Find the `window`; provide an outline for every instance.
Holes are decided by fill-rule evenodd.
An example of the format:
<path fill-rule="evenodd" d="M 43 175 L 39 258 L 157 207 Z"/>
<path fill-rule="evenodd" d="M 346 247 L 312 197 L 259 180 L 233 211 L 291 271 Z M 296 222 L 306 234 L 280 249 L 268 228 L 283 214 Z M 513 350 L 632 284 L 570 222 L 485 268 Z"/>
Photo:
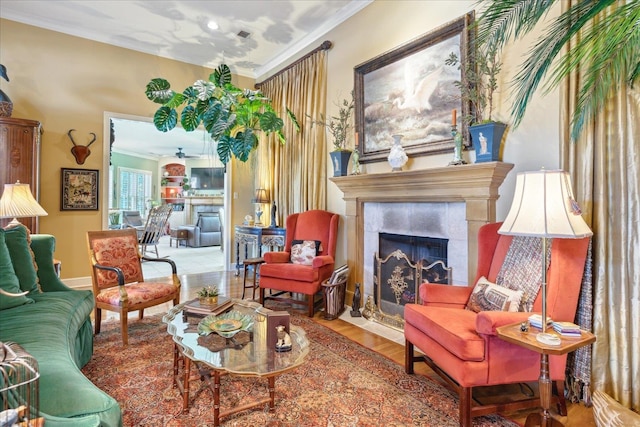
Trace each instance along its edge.
<path fill-rule="evenodd" d="M 143 217 L 146 215 L 147 207 L 146 201 L 151 199 L 151 187 L 152 173 L 149 171 L 118 167 L 118 179 L 116 184 L 118 203 L 118 208 L 124 210 L 136 210 L 140 212 Z"/>

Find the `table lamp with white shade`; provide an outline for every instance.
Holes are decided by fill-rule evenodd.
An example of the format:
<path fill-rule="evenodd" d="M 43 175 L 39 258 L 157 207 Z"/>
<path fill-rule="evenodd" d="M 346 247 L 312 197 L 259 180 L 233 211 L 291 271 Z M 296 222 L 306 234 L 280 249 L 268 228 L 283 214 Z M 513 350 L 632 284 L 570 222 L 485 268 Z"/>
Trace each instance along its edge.
<path fill-rule="evenodd" d="M 546 259 L 548 238 L 583 238 L 593 234 L 581 215 L 581 211 L 573 195 L 569 174 L 561 170 L 543 170 L 517 173 L 514 198 L 508 215 L 498 233 L 507 235 L 541 237 L 542 241 L 542 333 L 537 335 L 537 340 L 545 344 L 552 345 L 560 344 L 559 338 L 555 335 L 547 333 L 547 264 Z"/>
<path fill-rule="evenodd" d="M 30 190 L 29 184 L 23 184 L 18 181 L 14 184 L 5 184 L 3 192 L 0 198 L 0 218 L 14 218 L 5 228 L 11 228 L 21 223 L 16 219 L 18 218 L 45 216 L 49 214 L 37 203 Z"/>

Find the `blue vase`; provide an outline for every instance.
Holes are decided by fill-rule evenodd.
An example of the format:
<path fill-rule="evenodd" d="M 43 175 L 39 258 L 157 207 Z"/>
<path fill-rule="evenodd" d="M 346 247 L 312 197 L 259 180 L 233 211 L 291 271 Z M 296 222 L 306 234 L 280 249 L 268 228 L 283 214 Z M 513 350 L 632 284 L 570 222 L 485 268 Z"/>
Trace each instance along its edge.
<path fill-rule="evenodd" d="M 495 122 L 470 126 L 469 130 L 474 148 L 476 153 L 476 158 L 475 163 L 497 161 L 501 161 L 501 148 L 502 142 L 507 126 L 506 124 Z"/>
<path fill-rule="evenodd" d="M 330 151 L 330 155 L 334 171 L 334 177 L 347 176 L 348 174 L 349 161 L 352 154 L 351 150 L 339 150 L 331 152 Z"/>

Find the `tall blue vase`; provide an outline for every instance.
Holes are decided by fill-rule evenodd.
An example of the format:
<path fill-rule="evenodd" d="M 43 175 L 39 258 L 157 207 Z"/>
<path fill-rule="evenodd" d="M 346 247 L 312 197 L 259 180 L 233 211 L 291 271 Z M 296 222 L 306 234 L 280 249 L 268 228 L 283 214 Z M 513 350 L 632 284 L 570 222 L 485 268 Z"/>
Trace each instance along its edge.
<path fill-rule="evenodd" d="M 501 148 L 502 142 L 507 126 L 506 124 L 495 122 L 470 126 L 469 131 L 471 135 L 473 145 L 475 149 L 476 155 L 475 163 L 497 161 L 501 161 Z"/>

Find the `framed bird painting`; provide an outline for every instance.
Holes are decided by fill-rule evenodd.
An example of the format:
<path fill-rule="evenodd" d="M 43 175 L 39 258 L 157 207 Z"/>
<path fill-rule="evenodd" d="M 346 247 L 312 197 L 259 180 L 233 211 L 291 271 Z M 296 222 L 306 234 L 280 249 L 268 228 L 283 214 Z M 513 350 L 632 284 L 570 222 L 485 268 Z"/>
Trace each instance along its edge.
<path fill-rule="evenodd" d="M 402 144 L 408 156 L 419 156 L 452 151 L 454 146 L 452 128 L 456 121 L 456 112 L 464 116 L 468 114 L 469 106 L 462 102 L 460 89 L 455 83 L 461 81 L 463 67 L 446 65 L 447 58 L 454 53 L 465 65 L 468 55 L 468 44 L 475 13 L 471 12 L 457 19 L 355 67 L 355 125 L 360 161 L 365 163 L 386 160 L 393 142 L 393 135 L 403 135 Z M 464 122 L 457 130 L 467 135 Z M 468 137 L 464 137 L 464 145 L 469 145 Z"/>

